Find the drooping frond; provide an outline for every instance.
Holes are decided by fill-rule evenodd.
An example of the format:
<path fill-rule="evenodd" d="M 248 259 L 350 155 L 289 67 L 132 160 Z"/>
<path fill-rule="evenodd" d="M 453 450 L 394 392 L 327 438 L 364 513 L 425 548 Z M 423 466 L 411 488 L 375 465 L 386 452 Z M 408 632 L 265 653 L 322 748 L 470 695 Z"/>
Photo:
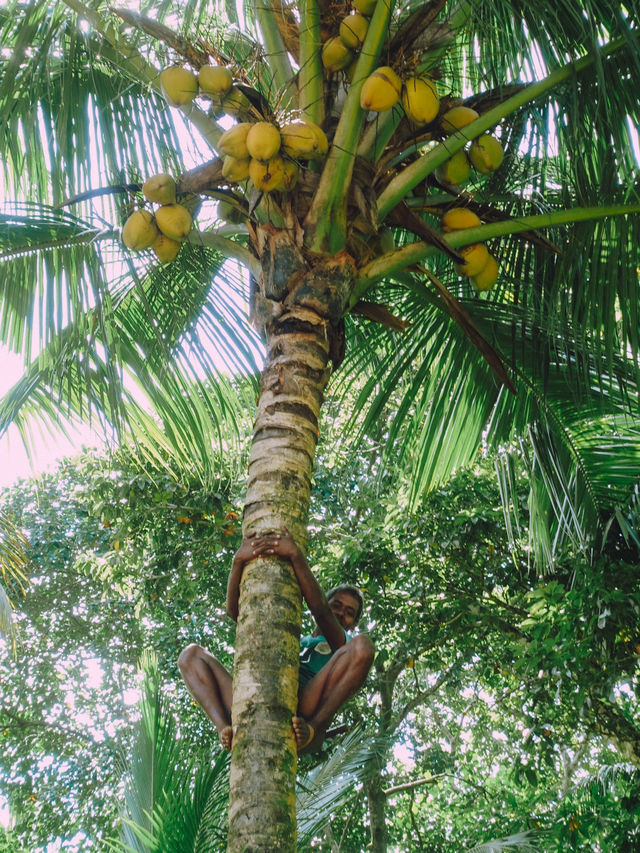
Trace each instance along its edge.
<path fill-rule="evenodd" d="M 515 833 L 505 837 L 494 839 L 475 845 L 471 848 L 467 848 L 466 853 L 498 853 L 501 851 L 520 851 L 520 853 L 537 853 L 541 849 L 538 843 L 538 839 L 542 840 L 545 833 L 539 831 L 529 830 L 521 832 Z"/>
<path fill-rule="evenodd" d="M 212 762 L 185 760 L 175 721 L 166 699 L 162 694 L 156 662 L 148 655 L 143 662 L 144 679 L 141 686 L 142 694 L 139 705 L 141 716 L 135 728 L 133 742 L 123 751 L 122 766 L 125 783 L 118 840 L 109 841 L 110 850 L 131 853 L 159 853 L 164 850 L 179 850 L 201 853 L 222 848 L 226 831 L 224 811 L 228 794 L 228 754 L 220 753 Z"/>
<path fill-rule="evenodd" d="M 372 736 L 370 732 L 365 732 L 362 727 L 356 726 L 340 740 L 327 759 L 309 772 L 301 774 L 298 780 L 297 805 L 298 837 L 301 844 L 308 843 L 326 824 L 331 814 L 342 807 L 357 795 L 358 789 L 367 777 L 378 772 L 379 763 L 371 759 L 380 759 L 389 749 L 390 741 L 388 737 Z"/>
<path fill-rule="evenodd" d="M 171 454 L 203 472 L 210 471 L 211 446 L 220 446 L 222 422 L 235 428 L 249 405 L 232 376 L 256 374 L 261 345 L 247 323 L 246 286 L 235 265 L 216 252 L 196 245 L 184 246 L 180 275 L 169 275 L 166 268 L 151 264 L 137 268 L 118 259 L 113 233 L 101 234 L 87 223 L 49 209 L 29 207 L 28 214 L 6 214 L 2 245 L 7 273 L 3 290 L 3 342 L 37 353 L 22 378 L 2 401 L 0 424 L 16 423 L 27 442 L 30 422 L 56 423 L 59 417 L 95 419 L 109 429 L 122 430 L 128 423 L 141 446 L 154 444 L 156 455 Z M 153 422 L 163 435 L 165 440 L 152 442 Z M 110 257 L 108 280 L 105 274 L 104 254 Z"/>

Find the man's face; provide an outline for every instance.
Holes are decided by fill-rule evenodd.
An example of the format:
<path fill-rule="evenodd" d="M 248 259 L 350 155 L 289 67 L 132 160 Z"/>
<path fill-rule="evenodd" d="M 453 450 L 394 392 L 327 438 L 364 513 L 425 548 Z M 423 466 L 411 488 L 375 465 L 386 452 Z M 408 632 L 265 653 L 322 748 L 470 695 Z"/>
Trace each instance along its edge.
<path fill-rule="evenodd" d="M 348 592 L 341 591 L 334 594 L 329 601 L 329 605 L 332 611 L 341 625 L 345 630 L 349 630 L 357 625 L 357 616 L 359 608 L 359 601 L 356 596 Z"/>

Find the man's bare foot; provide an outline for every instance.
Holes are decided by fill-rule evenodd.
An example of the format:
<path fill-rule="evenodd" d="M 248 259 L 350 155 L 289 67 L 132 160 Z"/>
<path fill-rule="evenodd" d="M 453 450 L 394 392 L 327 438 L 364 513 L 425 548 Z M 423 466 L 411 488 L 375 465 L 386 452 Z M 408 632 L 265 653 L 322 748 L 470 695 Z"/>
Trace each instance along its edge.
<path fill-rule="evenodd" d="M 303 717 L 295 716 L 292 719 L 292 724 L 298 752 L 304 751 L 306 747 L 310 746 L 315 736 L 315 730 Z"/>
<path fill-rule="evenodd" d="M 223 748 L 228 751 L 231 751 L 232 745 L 232 741 L 233 733 L 232 726 L 228 725 L 223 728 L 219 733 L 220 742 Z"/>

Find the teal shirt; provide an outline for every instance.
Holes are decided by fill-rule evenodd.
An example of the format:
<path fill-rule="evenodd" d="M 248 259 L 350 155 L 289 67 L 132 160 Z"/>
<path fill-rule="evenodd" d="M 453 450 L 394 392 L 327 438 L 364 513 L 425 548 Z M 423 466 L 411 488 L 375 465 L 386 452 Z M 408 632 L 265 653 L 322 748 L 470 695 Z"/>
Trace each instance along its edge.
<path fill-rule="evenodd" d="M 320 635 L 318 636 L 305 636 L 300 639 L 300 657 L 299 680 L 299 687 L 305 686 L 328 662 L 333 654 L 331 647 L 324 636 Z M 346 640 L 351 639 L 346 633 Z"/>

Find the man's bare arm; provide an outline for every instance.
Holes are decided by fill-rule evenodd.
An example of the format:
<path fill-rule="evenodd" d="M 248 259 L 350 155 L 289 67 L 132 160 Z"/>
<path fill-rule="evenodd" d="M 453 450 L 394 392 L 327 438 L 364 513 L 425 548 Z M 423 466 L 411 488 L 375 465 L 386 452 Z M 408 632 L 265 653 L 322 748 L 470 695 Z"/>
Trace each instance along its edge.
<path fill-rule="evenodd" d="M 243 541 L 240 547 L 234 557 L 231 570 L 229 574 L 227 586 L 227 614 L 237 623 L 239 608 L 238 604 L 239 600 L 240 583 L 245 565 L 260 555 L 255 553 L 255 546 L 256 540 L 254 534 L 250 534 Z"/>
<path fill-rule="evenodd" d="M 299 584 L 302 595 L 312 614 L 321 633 L 326 639 L 333 651 L 346 643 L 346 636 L 344 630 L 336 618 L 330 607 L 326 597 L 309 566 L 302 552 L 286 527 L 282 526 L 280 532 L 269 531 L 258 538 L 260 555 L 275 555 L 290 561 Z"/>

